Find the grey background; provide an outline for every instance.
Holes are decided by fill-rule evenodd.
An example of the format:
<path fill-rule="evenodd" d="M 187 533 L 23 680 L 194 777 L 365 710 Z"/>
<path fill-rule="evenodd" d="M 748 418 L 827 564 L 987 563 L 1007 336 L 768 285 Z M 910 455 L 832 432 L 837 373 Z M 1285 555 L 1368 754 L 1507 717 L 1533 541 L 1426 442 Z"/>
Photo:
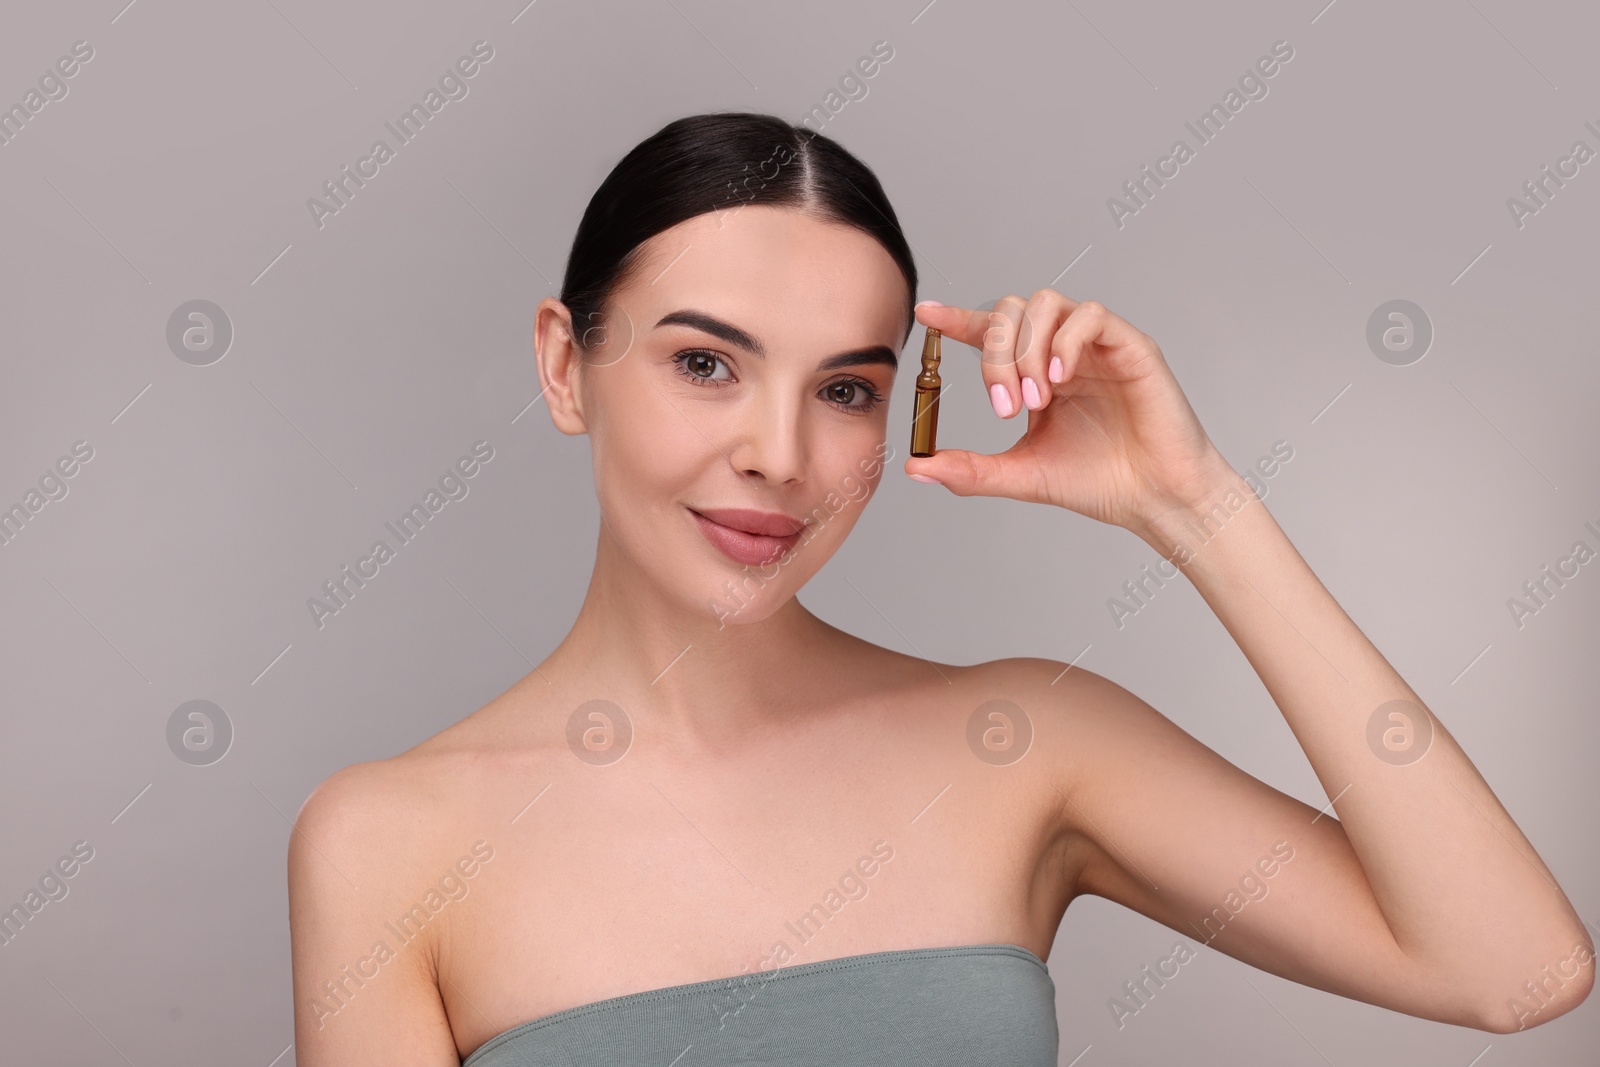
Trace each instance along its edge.
<path fill-rule="evenodd" d="M 1285 440 L 1295 455 L 1268 483 L 1268 506 L 1343 606 L 1460 740 L 1588 921 L 1600 919 L 1600 872 L 1593 848 L 1600 563 L 1590 564 L 1519 630 L 1506 602 L 1600 523 L 1594 312 L 1600 161 L 1591 163 L 1520 229 L 1505 202 L 1600 122 L 1596 8 L 1574 2 L 1113 4 L 831 3 L 358 3 L 113 1 L 8 7 L 0 40 L 0 104 L 16 101 L 79 39 L 95 55 L 0 153 L 4 383 L 0 398 L 0 503 L 9 508 L 79 439 L 95 454 L 1 553 L 0 902 L 13 903 L 78 839 L 96 855 L 0 955 L 6 1059 L 27 1064 L 293 1063 L 285 861 L 291 819 L 312 787 L 338 767 L 406 749 L 499 693 L 556 645 L 581 603 L 598 520 L 586 442 L 557 434 L 537 396 L 530 331 L 536 301 L 554 293 L 581 209 L 617 157 L 668 120 L 704 110 L 757 109 L 798 121 L 880 39 L 895 55 L 823 128 L 877 170 L 918 253 L 924 296 L 971 305 L 1044 286 L 1102 301 L 1158 340 L 1213 439 L 1240 470 Z M 896 458 L 852 538 L 801 594 L 810 609 L 871 641 L 956 663 L 1027 654 L 1077 661 L 1128 686 L 1248 772 L 1318 807 L 1327 799 L 1258 678 L 1191 586 L 1171 584 L 1120 630 L 1105 603 L 1155 555 L 1131 534 L 1058 509 L 950 495 L 902 476 L 912 375 L 901 375 L 890 417 Z M 1065 1065 L 1180 1062 L 1577 1064 L 1594 1055 L 1600 1004 L 1519 1035 L 1498 1036 L 1414 1019 L 1279 980 L 1207 949 L 1119 1031 L 1106 1003 L 1177 935 L 1093 897 L 1072 907 L 1053 949 Z M 304 604 L 481 437 L 497 457 L 320 632 Z M 305 205 L 480 38 L 496 50 L 468 87 L 320 230 Z M 1119 230 L 1105 204 L 1280 39 L 1296 51 L 1256 99 Z M 952 371 L 940 442 L 998 452 L 1020 431 L 989 416 L 975 366 Z M 1420 304 L 1436 332 L 1425 358 L 1397 368 L 1367 348 L 1367 317 L 1392 298 Z M 225 358 L 196 368 L 168 349 L 168 316 L 194 298 L 219 304 L 235 331 Z M 168 717 L 195 698 L 221 706 L 235 734 L 222 761 L 193 767 L 168 750 Z M 912 580 L 929 563 L 948 565 L 936 589 Z"/>

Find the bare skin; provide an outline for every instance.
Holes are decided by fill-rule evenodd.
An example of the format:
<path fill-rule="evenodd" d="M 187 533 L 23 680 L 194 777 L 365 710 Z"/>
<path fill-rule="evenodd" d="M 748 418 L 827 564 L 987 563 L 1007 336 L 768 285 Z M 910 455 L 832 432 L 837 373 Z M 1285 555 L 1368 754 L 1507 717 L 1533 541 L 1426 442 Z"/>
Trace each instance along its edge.
<path fill-rule="evenodd" d="M 963 495 L 1001 495 L 1064 507 L 1129 529 L 1182 567 L 1261 676 L 1339 811 L 1320 811 L 1236 769 L 1126 689 L 1078 666 L 1027 657 L 959 667 L 903 655 L 852 637 L 810 614 L 793 595 L 843 543 L 866 497 L 815 511 L 826 494 L 878 481 L 887 414 L 839 381 L 855 377 L 886 398 L 895 370 L 875 363 L 819 370 L 823 358 L 873 345 L 903 347 L 905 286 L 891 258 L 868 235 L 784 209 L 752 207 L 690 220 L 653 239 L 589 365 L 574 350 L 571 318 L 556 300 L 541 302 L 534 340 L 551 417 L 562 432 L 591 435 L 602 519 L 590 589 L 570 634 L 533 672 L 479 711 L 398 757 L 348 767 L 323 782 L 302 807 L 289 848 L 297 1052 L 301 1064 L 455 1064 L 497 1033 L 548 1013 L 628 993 L 880 950 L 1001 942 L 1046 956 L 1068 903 L 1083 892 L 1115 900 L 1213 948 L 1298 982 L 1409 1014 L 1497 1032 L 1545 1023 L 1578 1005 L 1593 982 L 1592 947 L 1564 894 L 1460 748 L 1436 718 L 1426 757 L 1400 766 L 1377 757 L 1366 739 L 1371 712 L 1393 698 L 1423 703 L 1355 627 L 1202 432 L 1153 341 L 1101 307 L 1046 290 L 981 311 L 918 306 L 918 319 L 982 351 L 984 382 L 1007 388 L 1013 418 L 1027 399 L 1028 434 L 1000 457 L 947 450 L 905 465 Z M 812 517 L 815 530 L 768 579 L 731 601 L 724 582 L 747 573 L 702 538 L 686 507 L 751 507 Z M 624 757 L 600 765 L 579 757 L 567 735 L 574 709 L 598 698 L 623 708 L 633 733 Z M 968 719 L 995 699 L 1016 704 L 1034 735 L 1022 758 L 997 766 L 969 748 Z M 790 927 L 876 848 L 879 861 L 859 895 L 802 941 Z M 1590 954 L 1551 997 L 1519 1017 L 1506 1002 L 1582 945 Z M 686 307 L 737 325 L 765 345 L 765 358 L 695 327 L 655 323 Z M 715 353 L 719 384 L 690 384 L 672 358 L 690 350 Z M 1216 535 L 1197 545 L 1190 525 L 1240 493 Z M 400 940 L 391 924 L 433 892 L 413 941 Z M 529 546 L 542 564 L 569 563 L 572 547 Z M 1271 893 L 1235 910 L 1243 874 Z"/>

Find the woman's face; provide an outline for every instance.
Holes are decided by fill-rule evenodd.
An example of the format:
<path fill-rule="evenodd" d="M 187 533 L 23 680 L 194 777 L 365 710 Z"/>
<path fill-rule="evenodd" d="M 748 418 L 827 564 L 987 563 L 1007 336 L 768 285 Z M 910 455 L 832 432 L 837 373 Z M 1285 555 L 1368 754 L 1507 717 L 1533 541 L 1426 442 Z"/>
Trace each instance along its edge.
<path fill-rule="evenodd" d="M 853 227 L 819 221 L 791 209 L 752 205 L 696 216 L 645 243 L 642 262 L 614 295 L 604 331 L 590 331 L 590 357 L 575 373 L 574 402 L 591 441 L 600 508 L 613 545 L 672 598 L 725 624 L 759 621 L 787 601 L 837 550 L 880 480 L 886 453 L 887 405 L 906 325 L 907 283 L 891 256 L 875 239 Z"/>

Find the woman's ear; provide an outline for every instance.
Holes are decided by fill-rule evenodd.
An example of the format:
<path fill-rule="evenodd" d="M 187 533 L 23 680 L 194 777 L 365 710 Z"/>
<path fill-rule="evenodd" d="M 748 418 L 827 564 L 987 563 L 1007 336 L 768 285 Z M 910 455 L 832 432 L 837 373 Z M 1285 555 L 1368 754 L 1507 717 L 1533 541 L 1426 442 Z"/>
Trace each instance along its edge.
<path fill-rule="evenodd" d="M 536 362 L 543 395 L 555 426 L 565 434 L 580 435 L 588 432 L 581 394 L 581 375 L 578 370 L 583 355 L 574 341 L 570 312 L 558 299 L 546 297 L 537 306 L 534 336 Z"/>

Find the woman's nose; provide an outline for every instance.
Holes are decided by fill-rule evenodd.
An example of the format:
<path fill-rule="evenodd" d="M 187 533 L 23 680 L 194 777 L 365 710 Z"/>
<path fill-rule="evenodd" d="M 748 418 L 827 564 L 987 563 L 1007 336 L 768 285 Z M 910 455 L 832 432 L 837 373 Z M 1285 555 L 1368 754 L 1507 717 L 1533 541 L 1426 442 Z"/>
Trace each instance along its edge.
<path fill-rule="evenodd" d="M 739 473 L 763 478 L 775 484 L 801 480 L 805 467 L 805 446 L 802 420 L 798 404 L 788 399 L 769 398 L 767 402 L 755 403 L 744 413 L 732 447 L 728 451 L 728 458 Z"/>

